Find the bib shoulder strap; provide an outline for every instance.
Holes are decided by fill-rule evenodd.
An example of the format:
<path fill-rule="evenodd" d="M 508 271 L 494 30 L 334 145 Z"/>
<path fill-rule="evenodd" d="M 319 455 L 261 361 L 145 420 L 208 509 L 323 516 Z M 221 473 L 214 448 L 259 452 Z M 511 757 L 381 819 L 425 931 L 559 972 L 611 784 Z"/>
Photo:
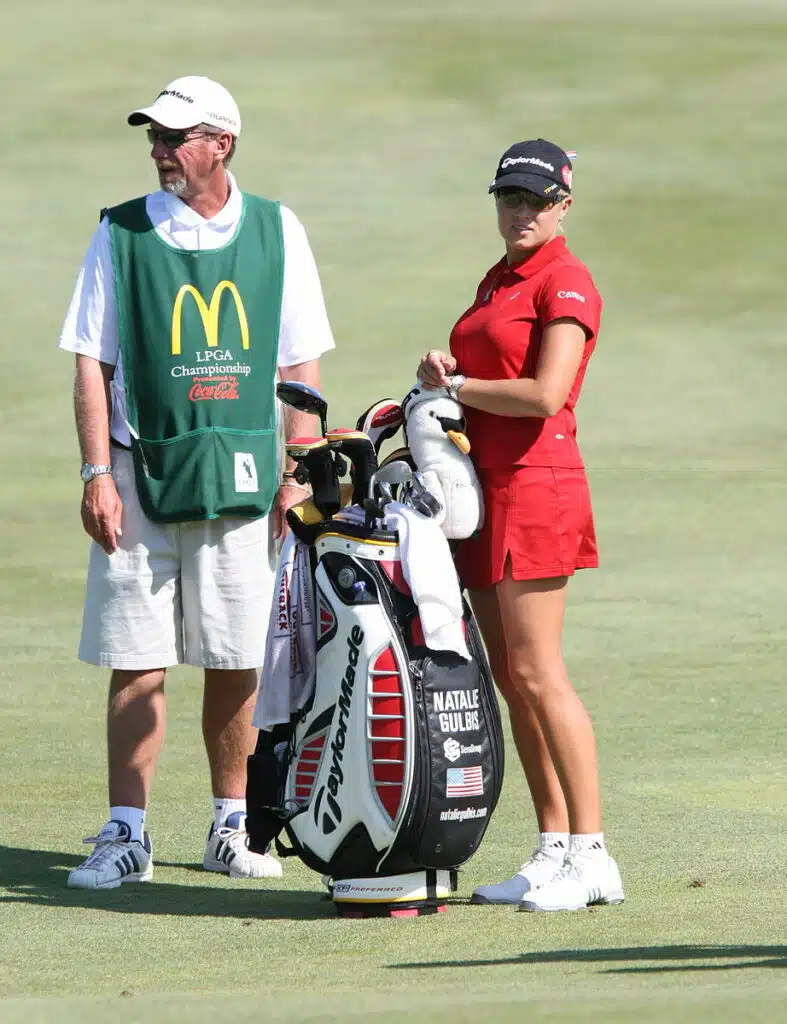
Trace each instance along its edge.
<path fill-rule="evenodd" d="M 152 230 L 152 225 L 147 215 L 146 208 L 146 195 L 128 201 L 113 207 L 102 208 L 100 212 L 100 220 L 106 216 L 111 223 L 132 232 L 138 233 Z"/>

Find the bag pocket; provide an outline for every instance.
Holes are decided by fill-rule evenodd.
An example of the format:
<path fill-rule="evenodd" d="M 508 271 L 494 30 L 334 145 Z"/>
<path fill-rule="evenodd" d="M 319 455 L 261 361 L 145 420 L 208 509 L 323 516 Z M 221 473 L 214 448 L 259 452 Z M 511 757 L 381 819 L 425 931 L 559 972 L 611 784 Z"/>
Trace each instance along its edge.
<path fill-rule="evenodd" d="M 407 815 L 396 841 L 397 854 L 406 851 L 414 866 L 440 868 L 458 867 L 473 855 L 481 842 L 499 794 L 499 755 L 495 725 L 489 722 L 490 709 L 485 697 L 479 664 L 475 660 L 468 662 L 450 653 L 431 653 L 410 665 L 414 688 L 417 740 L 415 782 Z"/>

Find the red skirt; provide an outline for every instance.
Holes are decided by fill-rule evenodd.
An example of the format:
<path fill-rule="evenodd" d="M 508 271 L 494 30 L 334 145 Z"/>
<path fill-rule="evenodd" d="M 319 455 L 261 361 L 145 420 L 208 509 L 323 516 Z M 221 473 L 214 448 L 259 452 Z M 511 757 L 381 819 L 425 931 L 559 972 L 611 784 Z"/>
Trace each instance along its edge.
<path fill-rule="evenodd" d="M 572 575 L 577 569 L 597 567 L 598 551 L 589 490 L 584 469 L 562 469 L 546 467 L 517 466 L 510 469 L 479 471 L 485 501 L 485 522 L 480 534 L 461 543 L 456 554 L 456 563 L 462 583 L 470 589 L 484 589 L 502 581 L 508 563 L 514 580 L 538 579 Z"/>

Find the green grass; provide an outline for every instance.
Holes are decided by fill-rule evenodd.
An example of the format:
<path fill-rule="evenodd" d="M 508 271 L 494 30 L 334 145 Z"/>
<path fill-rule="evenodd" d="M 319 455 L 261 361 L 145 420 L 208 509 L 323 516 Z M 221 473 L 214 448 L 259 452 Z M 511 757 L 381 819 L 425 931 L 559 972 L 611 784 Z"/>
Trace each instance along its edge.
<path fill-rule="evenodd" d="M 785 1019 L 785 945 L 783 689 L 787 586 L 783 572 L 786 444 L 783 327 L 785 207 L 778 194 L 785 143 L 787 4 L 775 1 L 626 4 L 621 0 L 521 0 L 291 1 L 286 4 L 136 3 L 42 4 L 3 8 L 0 84 L 8 102 L 0 165 L 5 227 L 0 239 L 3 376 L 0 533 L 0 708 L 4 735 L 0 803 L 0 1022 L 102 1022 L 113 1012 L 132 1022 L 348 1018 L 425 1021 L 758 1022 Z M 304 220 L 316 251 L 338 347 L 323 368 L 333 423 L 348 423 L 374 398 L 407 390 L 421 350 L 441 344 L 499 250 L 486 188 L 499 153 L 514 139 L 543 134 L 579 151 L 569 241 L 591 265 L 606 300 L 603 330 L 580 407 L 581 440 L 591 474 L 603 567 L 574 581 L 565 647 L 572 674 L 594 716 L 601 755 L 608 837 L 626 878 L 624 907 L 547 918 L 464 904 L 473 885 L 506 875 L 530 848 L 535 823 L 512 757 L 501 804 L 447 914 L 417 921 L 342 922 L 321 897 L 318 877 L 288 862 L 285 882 L 246 886 L 199 872 L 210 797 L 199 731 L 199 678 L 191 669 L 171 673 L 169 733 L 149 812 L 157 863 L 154 885 L 98 894 L 66 890 L 66 873 L 82 856 L 77 840 L 98 826 L 104 813 L 104 674 L 74 661 L 87 547 L 78 519 L 77 450 L 70 422 L 71 360 L 53 350 L 73 280 L 99 209 L 153 187 L 140 135 L 123 126 L 125 114 L 179 73 L 210 73 L 233 89 L 246 125 L 234 167 L 243 186 L 289 203 Z"/>

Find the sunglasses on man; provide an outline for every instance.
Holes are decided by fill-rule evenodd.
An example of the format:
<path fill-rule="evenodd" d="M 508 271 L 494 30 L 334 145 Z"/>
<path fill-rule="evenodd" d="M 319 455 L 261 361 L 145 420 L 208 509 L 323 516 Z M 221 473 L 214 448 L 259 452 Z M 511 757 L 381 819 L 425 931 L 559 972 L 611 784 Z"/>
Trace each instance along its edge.
<path fill-rule="evenodd" d="M 513 188 L 503 188 L 497 190 L 495 194 L 498 202 L 507 209 L 513 210 L 525 207 L 537 212 L 543 212 L 567 197 L 565 193 L 560 192 L 552 196 L 542 196 L 525 189 Z"/>
<path fill-rule="evenodd" d="M 157 129 L 150 128 L 146 130 L 147 139 L 151 145 L 161 142 L 167 149 L 176 149 L 188 141 L 202 137 L 215 137 L 218 133 L 201 130 L 196 131 L 191 129 L 181 130 Z"/>

